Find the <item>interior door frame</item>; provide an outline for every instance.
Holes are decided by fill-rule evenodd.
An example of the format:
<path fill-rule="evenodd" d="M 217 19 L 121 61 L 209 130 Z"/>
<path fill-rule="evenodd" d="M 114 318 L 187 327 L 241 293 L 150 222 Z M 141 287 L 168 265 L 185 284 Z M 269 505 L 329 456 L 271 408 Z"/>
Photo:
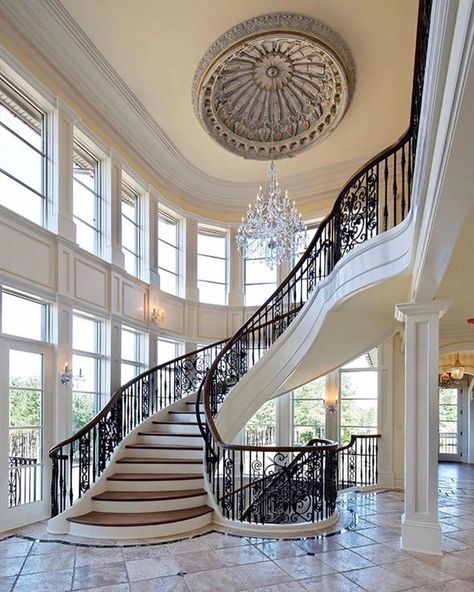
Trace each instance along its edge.
<path fill-rule="evenodd" d="M 14 529 L 38 521 L 50 518 L 50 494 L 51 476 L 50 465 L 48 461 L 48 451 L 51 446 L 53 434 L 53 394 L 54 386 L 53 359 L 54 347 L 48 343 L 9 336 L 0 335 L 0 407 L 5 410 L 0 416 L 0 514 L 2 518 L 0 525 L 0 531 Z M 43 395 L 42 418 L 43 431 L 42 454 L 42 500 L 10 508 L 8 506 L 8 489 L 9 467 L 8 455 L 9 449 L 9 414 L 8 410 L 9 394 L 9 354 L 10 350 L 24 351 L 43 355 Z"/>
<path fill-rule="evenodd" d="M 464 394 L 468 392 L 468 387 L 466 381 L 462 381 L 459 387 L 455 387 L 458 392 L 457 397 L 457 454 L 438 453 L 438 460 L 441 462 L 455 462 L 459 463 L 468 461 L 464 453 L 464 443 L 468 440 L 463 436 L 466 434 L 465 417 L 466 412 L 465 405 L 465 399 Z M 438 450 L 439 448 L 439 435 L 438 437 Z"/>

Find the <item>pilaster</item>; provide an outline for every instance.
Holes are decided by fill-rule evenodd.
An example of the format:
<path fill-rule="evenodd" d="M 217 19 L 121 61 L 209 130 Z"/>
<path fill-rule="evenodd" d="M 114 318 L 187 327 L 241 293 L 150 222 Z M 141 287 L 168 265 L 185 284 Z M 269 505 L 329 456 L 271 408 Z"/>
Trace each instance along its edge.
<path fill-rule="evenodd" d="M 237 228 L 230 228 L 229 249 L 229 266 L 230 270 L 229 277 L 229 285 L 228 306 L 243 306 L 244 302 L 243 271 L 243 264 L 241 256 L 237 248 L 236 238 L 237 234 Z"/>

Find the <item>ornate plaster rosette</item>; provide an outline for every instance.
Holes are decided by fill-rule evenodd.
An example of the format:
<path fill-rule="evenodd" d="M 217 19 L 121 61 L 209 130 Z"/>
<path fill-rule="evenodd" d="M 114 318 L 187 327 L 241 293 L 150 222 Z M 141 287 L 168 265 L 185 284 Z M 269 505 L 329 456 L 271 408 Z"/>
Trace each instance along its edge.
<path fill-rule="evenodd" d="M 195 112 L 207 133 L 228 150 L 249 159 L 269 160 L 272 153 L 274 159 L 292 156 L 323 139 L 334 130 L 346 113 L 355 88 L 355 67 L 350 51 L 342 39 L 325 24 L 305 15 L 282 13 L 274 13 L 250 19 L 228 30 L 208 49 L 198 65 L 193 82 L 192 97 Z"/>

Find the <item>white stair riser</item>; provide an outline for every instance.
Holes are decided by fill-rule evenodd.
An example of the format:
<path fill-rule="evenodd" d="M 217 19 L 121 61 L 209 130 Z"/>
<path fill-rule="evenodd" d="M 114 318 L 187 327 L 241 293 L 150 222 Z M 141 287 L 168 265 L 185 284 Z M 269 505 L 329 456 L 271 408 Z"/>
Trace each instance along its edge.
<path fill-rule="evenodd" d="M 162 525 L 131 527 L 111 527 L 95 526 L 71 523 L 69 534 L 81 537 L 105 539 L 137 539 L 161 537 L 166 537 L 174 535 L 189 533 L 189 532 L 207 526 L 212 520 L 212 512 L 199 517 L 172 523 Z"/>
<path fill-rule="evenodd" d="M 176 510 L 206 505 L 208 500 L 206 495 L 182 498 L 170 500 L 144 501 L 139 502 L 135 501 L 113 501 L 92 500 L 92 506 L 93 511 L 130 513 L 139 512 L 156 512 Z"/>
<path fill-rule="evenodd" d="M 165 433 L 178 434 L 200 434 L 199 426 L 190 422 L 187 425 L 174 423 L 172 424 L 152 424 L 151 430 L 154 430 Z"/>
<path fill-rule="evenodd" d="M 184 422 L 196 422 L 196 417 L 195 413 L 191 414 L 185 413 L 171 413 L 167 416 L 169 421 Z M 202 412 L 201 417 L 204 421 L 205 416 Z"/>
<path fill-rule="evenodd" d="M 165 444 L 196 445 L 202 445 L 203 441 L 201 437 L 193 437 L 182 435 L 183 436 L 173 435 L 169 435 L 169 436 L 161 434 L 157 432 L 158 433 L 146 434 L 139 434 L 137 443 L 154 444 Z"/>
<path fill-rule="evenodd" d="M 178 458 L 203 459 L 203 450 L 174 449 L 145 449 L 123 448 L 123 456 L 132 457 L 161 458 Z"/>
<path fill-rule="evenodd" d="M 116 463 L 114 469 L 115 472 L 137 473 L 201 473 L 203 469 L 202 463 L 196 464 L 171 464 L 149 463 Z"/>
<path fill-rule="evenodd" d="M 159 491 L 182 490 L 199 489 L 204 488 L 204 479 L 202 477 L 194 479 L 178 480 L 143 481 L 117 481 L 107 480 L 107 489 L 115 491 Z"/>

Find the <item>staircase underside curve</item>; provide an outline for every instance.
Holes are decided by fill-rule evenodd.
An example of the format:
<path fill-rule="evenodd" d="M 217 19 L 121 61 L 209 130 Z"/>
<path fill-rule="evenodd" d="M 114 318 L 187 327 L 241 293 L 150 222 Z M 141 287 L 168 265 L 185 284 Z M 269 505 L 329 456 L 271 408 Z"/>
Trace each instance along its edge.
<path fill-rule="evenodd" d="M 406 300 L 408 296 L 412 258 L 413 220 L 410 214 L 405 221 L 397 227 L 357 247 L 340 262 L 329 277 L 319 284 L 293 322 L 265 354 L 240 380 L 231 391 L 219 411 L 216 423 L 224 441 L 232 441 L 246 423 L 265 402 L 319 377 L 341 366 L 349 360 L 378 344 L 396 331 L 399 325 L 394 318 L 395 305 Z"/>

